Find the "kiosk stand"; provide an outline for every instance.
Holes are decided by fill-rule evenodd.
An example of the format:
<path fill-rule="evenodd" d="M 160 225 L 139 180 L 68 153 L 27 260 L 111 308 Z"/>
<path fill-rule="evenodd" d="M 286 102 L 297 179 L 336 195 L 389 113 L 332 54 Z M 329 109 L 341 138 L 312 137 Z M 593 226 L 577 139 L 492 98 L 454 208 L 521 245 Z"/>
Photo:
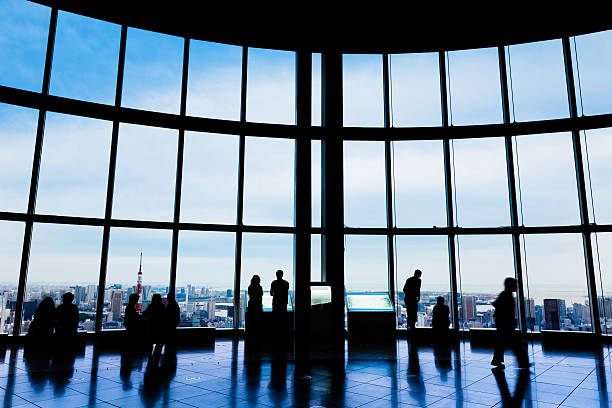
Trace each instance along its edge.
<path fill-rule="evenodd" d="M 312 339 L 327 339 L 331 337 L 332 333 L 332 307 L 331 287 L 328 283 L 311 282 L 311 300 L 310 323 L 310 335 Z"/>
<path fill-rule="evenodd" d="M 380 339 L 391 338 L 395 338 L 396 324 L 396 316 L 394 308 L 389 295 L 387 292 L 356 292 L 356 293 L 346 293 L 346 299 L 348 326 L 348 333 L 351 338 L 375 338 Z"/>

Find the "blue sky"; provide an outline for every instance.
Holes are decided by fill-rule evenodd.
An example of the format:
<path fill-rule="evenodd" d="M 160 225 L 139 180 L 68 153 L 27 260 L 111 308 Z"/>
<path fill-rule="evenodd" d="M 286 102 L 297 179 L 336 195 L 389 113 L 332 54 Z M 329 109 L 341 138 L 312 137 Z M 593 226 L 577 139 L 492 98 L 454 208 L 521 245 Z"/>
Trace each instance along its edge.
<path fill-rule="evenodd" d="M 39 213 L 103 217 L 110 144 L 111 122 L 48 113 L 37 203 Z M 168 221 L 172 219 L 178 131 L 121 124 L 113 217 Z M 120 26 L 60 12 L 50 88 L 51 94 L 109 104 L 114 102 Z M 570 134 L 561 134 L 516 137 L 522 193 L 522 219 L 526 225 L 559 225 L 579 223 Z M 238 139 L 234 136 L 186 132 L 182 221 L 234 224 L 236 211 Z M 503 139 L 455 140 L 454 151 L 457 212 L 459 226 L 496 226 L 509 224 Z M 183 39 L 129 28 L 122 105 L 178 114 Z M 244 223 L 258 225 L 293 225 L 293 141 L 289 139 L 246 138 Z M 394 142 L 396 225 L 420 227 L 445 226 L 442 144 L 438 141 Z M 569 116 L 560 41 L 510 46 L 514 118 L 520 122 Z M 48 8 L 19 0 L 5 0 L 0 6 L 0 73 L 0 84 L 40 92 L 49 16 Z M 41 225 L 34 228 L 29 282 L 42 281 L 98 283 L 101 228 Z M 241 47 L 191 41 L 187 115 L 239 120 Z M 500 123 L 501 111 L 496 48 L 450 52 L 448 58 L 453 125 Z M 391 55 L 393 126 L 440 126 L 438 56 L 437 53 Z M 247 121 L 294 124 L 295 64 L 292 52 L 250 49 L 248 66 Z M 385 226 L 384 145 L 380 142 L 345 142 L 345 224 L 352 226 Z M 26 209 L 37 111 L 0 104 L 0 210 L 22 212 Z M 526 237 L 530 288 L 544 296 L 554 292 L 552 280 L 586 294 L 580 236 Z M 178 284 L 233 287 L 234 239 L 233 234 L 185 232 L 180 237 Z M 117 229 L 112 231 L 108 281 L 134 282 L 141 247 L 144 252 L 145 279 L 162 285 L 168 281 L 171 232 Z M 344 57 L 344 121 L 347 126 L 383 126 L 382 65 L 380 55 L 349 55 Z M 581 90 L 585 115 L 612 112 L 612 32 L 577 37 Z M 496 291 L 505 275 L 513 274 L 509 237 L 462 237 L 459 242 L 463 291 L 488 289 Z M 445 237 L 398 237 L 397 249 L 399 285 L 417 266 L 424 270 L 424 289 L 448 290 L 448 268 Z M 386 243 L 384 237 L 346 237 L 346 286 L 358 289 L 386 287 Z M 280 267 L 292 281 L 292 236 L 247 234 L 244 242 L 243 283 L 256 272 L 267 282 Z M 611 132 L 605 129 L 587 132 L 596 222 L 612 223 Z M 2 281 L 17 281 L 23 225 L 0 221 Z M 320 217 L 320 143 L 313 142 L 313 217 Z M 313 124 L 320 124 L 320 55 L 313 56 Z M 612 240 L 601 233 L 600 257 L 605 268 L 612 263 Z"/>

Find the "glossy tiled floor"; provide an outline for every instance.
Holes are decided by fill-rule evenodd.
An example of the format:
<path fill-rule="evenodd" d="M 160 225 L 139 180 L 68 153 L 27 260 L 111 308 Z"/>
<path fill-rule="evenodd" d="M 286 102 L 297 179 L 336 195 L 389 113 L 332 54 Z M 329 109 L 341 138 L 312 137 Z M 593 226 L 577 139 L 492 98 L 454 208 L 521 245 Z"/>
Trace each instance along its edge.
<path fill-rule="evenodd" d="M 435 350 L 430 347 L 409 348 L 405 339 L 383 345 L 360 345 L 346 343 L 345 350 L 334 354 L 322 348 L 312 353 L 305 363 L 288 352 L 279 351 L 283 347 L 272 347 L 270 353 L 248 344 L 247 350 L 243 340 L 219 340 L 213 349 L 181 349 L 176 353 L 167 352 L 157 361 L 140 354 L 115 351 L 89 345 L 79 354 L 47 357 L 25 353 L 22 347 L 10 347 L 0 351 L 0 399 L 5 407 L 78 407 L 82 406 L 119 407 L 161 406 L 178 407 L 264 407 L 268 406 L 381 407 L 417 406 L 440 407 L 501 407 L 505 406 L 544 407 L 607 407 L 612 405 L 612 392 L 608 392 L 608 383 L 612 384 L 612 362 L 607 348 L 594 352 L 562 352 L 542 350 L 538 343 L 529 345 L 530 360 L 535 364 L 530 370 L 516 370 L 514 357 L 506 356 L 507 369 L 493 373 L 489 364 L 493 350 L 472 348 L 469 342 L 463 342 L 456 348 Z"/>

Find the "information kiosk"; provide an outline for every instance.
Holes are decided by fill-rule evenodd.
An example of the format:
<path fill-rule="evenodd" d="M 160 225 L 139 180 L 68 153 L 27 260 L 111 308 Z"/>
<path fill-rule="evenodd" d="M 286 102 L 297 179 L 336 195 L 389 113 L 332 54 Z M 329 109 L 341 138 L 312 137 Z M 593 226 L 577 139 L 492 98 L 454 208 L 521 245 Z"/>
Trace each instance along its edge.
<path fill-rule="evenodd" d="M 355 292 L 346 294 L 346 299 L 348 326 L 348 332 L 350 337 L 387 338 L 392 338 L 395 336 L 396 324 L 396 317 L 394 308 L 389 295 L 387 292 Z"/>
<path fill-rule="evenodd" d="M 330 337 L 332 333 L 332 317 L 331 310 L 332 302 L 331 287 L 328 283 L 311 282 L 311 300 L 310 323 L 310 334 L 313 339 L 324 339 Z"/>

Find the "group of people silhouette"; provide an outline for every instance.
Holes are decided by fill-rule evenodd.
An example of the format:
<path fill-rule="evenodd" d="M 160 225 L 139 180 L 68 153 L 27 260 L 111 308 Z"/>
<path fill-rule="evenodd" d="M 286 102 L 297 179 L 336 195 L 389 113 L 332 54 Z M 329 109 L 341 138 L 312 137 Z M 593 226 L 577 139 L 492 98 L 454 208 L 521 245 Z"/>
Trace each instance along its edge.
<path fill-rule="evenodd" d="M 124 318 L 124 325 L 126 328 L 129 339 L 133 345 L 145 344 L 149 347 L 149 352 L 161 353 L 161 349 L 164 344 L 168 346 L 172 345 L 175 335 L 175 331 L 180 321 L 180 309 L 172 292 L 167 295 L 165 305 L 160 294 L 154 294 L 150 303 L 141 315 L 137 310 L 137 306 L 139 299 L 139 295 L 134 293 L 130 295 L 125 311 Z"/>
<path fill-rule="evenodd" d="M 137 308 L 139 294 L 131 294 L 124 315 L 124 325 L 126 329 L 130 345 L 143 345 L 148 347 L 150 352 L 156 351 L 160 352 L 163 345 L 172 344 L 176 328 L 180 321 L 180 309 L 173 294 L 168 294 L 165 305 L 160 294 L 154 294 L 150 303 L 141 315 Z M 54 300 L 50 297 L 45 297 L 38 306 L 35 312 L 33 320 L 29 327 L 27 335 L 33 340 L 45 341 L 53 336 L 63 339 L 75 337 L 78 331 L 79 317 L 79 311 L 77 306 L 73 304 L 74 296 L 70 291 L 62 295 L 62 304 L 56 307 Z"/>
<path fill-rule="evenodd" d="M 47 339 L 54 335 L 63 338 L 72 337 L 77 334 L 79 319 L 79 311 L 77 306 L 73 304 L 74 296 L 71 292 L 63 293 L 62 299 L 62 303 L 56 307 L 55 302 L 52 297 L 47 297 L 42 300 L 35 312 L 33 320 L 28 329 L 27 335 L 33 338 Z"/>
<path fill-rule="evenodd" d="M 276 276 L 278 278 L 271 283 L 270 294 L 272 297 L 272 312 L 287 312 L 289 283 L 283 279 L 283 270 L 276 270 Z M 249 301 L 248 302 L 248 309 L 250 313 L 256 313 L 263 312 L 263 289 L 261 285 L 261 279 L 258 275 L 254 275 L 248 288 Z"/>
<path fill-rule="evenodd" d="M 493 358 L 490 364 L 499 369 L 505 368 L 504 361 L 504 353 L 507 348 L 511 349 L 515 355 L 520 369 L 530 367 L 528 355 L 520 337 L 516 331 L 515 306 L 513 294 L 517 289 L 517 280 L 509 276 L 504 282 L 504 289 L 493 303 L 495 309 L 494 316 L 497 333 Z M 420 293 L 422 270 L 416 269 L 412 277 L 407 279 L 403 288 L 404 298 L 407 314 L 408 335 L 412 336 L 415 330 L 418 313 L 418 304 L 420 300 Z M 444 304 L 444 298 L 439 296 L 432 312 L 432 327 L 436 341 L 443 342 L 449 338 L 450 316 L 450 308 Z"/>

